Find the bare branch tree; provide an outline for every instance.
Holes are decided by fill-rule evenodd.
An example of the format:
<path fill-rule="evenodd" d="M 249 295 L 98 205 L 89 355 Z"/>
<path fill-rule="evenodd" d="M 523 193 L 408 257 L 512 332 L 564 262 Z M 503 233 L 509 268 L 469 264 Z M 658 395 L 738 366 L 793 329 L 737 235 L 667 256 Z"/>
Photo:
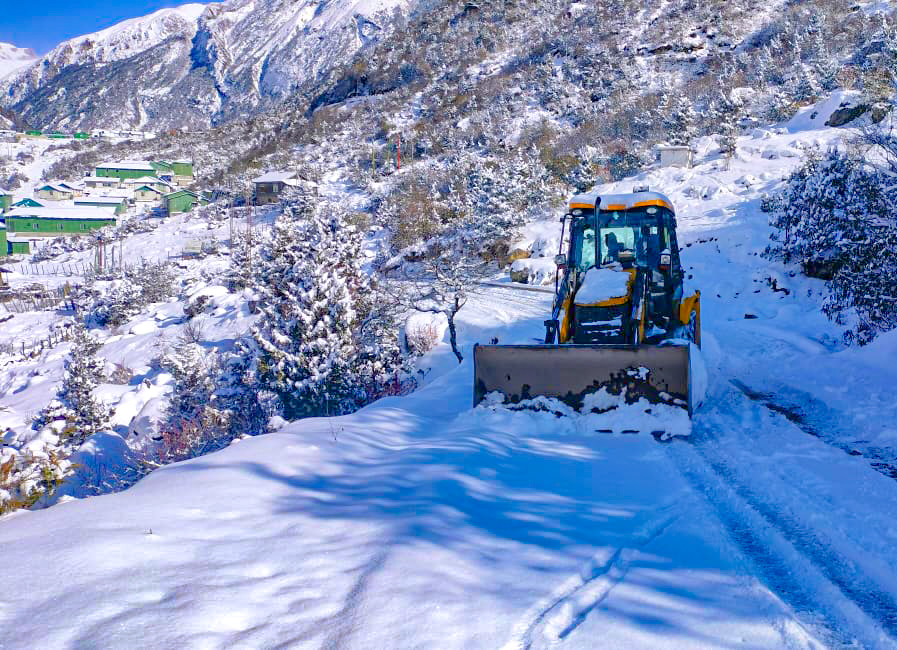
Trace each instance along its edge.
<path fill-rule="evenodd" d="M 405 275 L 409 282 L 408 290 L 402 292 L 396 301 L 401 307 L 420 312 L 446 315 L 452 350 L 460 364 L 463 360 L 463 356 L 458 345 L 456 317 L 466 304 L 470 295 L 475 292 L 479 282 L 486 275 L 488 264 L 479 260 L 459 259 L 444 256 L 426 262 L 424 276 L 412 279 Z"/>

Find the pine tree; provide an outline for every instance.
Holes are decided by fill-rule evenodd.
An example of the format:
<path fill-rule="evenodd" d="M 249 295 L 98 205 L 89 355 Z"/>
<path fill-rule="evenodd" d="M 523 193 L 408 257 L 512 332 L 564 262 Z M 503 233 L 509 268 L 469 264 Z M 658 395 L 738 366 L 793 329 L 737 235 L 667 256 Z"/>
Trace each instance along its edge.
<path fill-rule="evenodd" d="M 109 427 L 109 409 L 92 394 L 105 375 L 104 362 L 97 354 L 103 345 L 92 337 L 82 325 L 76 325 L 73 335 L 72 351 L 64 363 L 65 374 L 63 382 L 55 400 L 50 403 L 35 420 L 34 429 L 40 429 L 54 422 L 64 423 L 59 433 L 61 446 L 70 451 L 78 448 L 93 434 Z"/>
<path fill-rule="evenodd" d="M 261 386 L 277 394 L 287 419 L 317 415 L 349 412 L 364 402 L 371 392 L 365 385 L 369 378 L 359 374 L 359 361 L 363 346 L 359 339 L 364 316 L 362 298 L 369 284 L 361 268 L 361 240 L 354 228 L 346 224 L 338 207 L 324 203 L 314 207 L 289 207 L 278 220 L 262 249 L 257 289 L 260 297 L 261 317 L 251 333 L 259 349 L 259 378 Z"/>
<path fill-rule="evenodd" d="M 673 97 L 667 108 L 668 112 L 665 122 L 670 143 L 677 145 L 690 145 L 697 134 L 696 120 L 697 116 L 691 101 L 683 95 Z"/>

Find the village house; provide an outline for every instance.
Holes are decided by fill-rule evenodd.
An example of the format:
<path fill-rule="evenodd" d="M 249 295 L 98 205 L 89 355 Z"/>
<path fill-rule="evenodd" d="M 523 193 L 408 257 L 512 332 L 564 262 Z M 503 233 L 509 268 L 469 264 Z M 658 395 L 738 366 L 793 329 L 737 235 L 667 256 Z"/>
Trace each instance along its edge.
<path fill-rule="evenodd" d="M 152 187 L 160 191 L 160 192 L 169 193 L 176 190 L 173 184 L 165 181 L 157 177 L 144 176 L 139 178 L 131 179 L 126 179 L 122 185 L 132 191 L 139 187 L 144 185 Z"/>
<path fill-rule="evenodd" d="M 75 207 L 57 208 L 35 207 L 21 207 L 12 209 L 4 215 L 8 240 L 10 234 L 24 234 L 41 237 L 81 234 L 107 226 L 116 224 L 116 218 L 111 210 L 94 207 Z"/>
<path fill-rule="evenodd" d="M 692 165 L 692 159 L 693 153 L 690 147 L 686 145 L 657 145 L 656 148 L 659 163 L 661 167 L 679 167 L 690 168 Z"/>
<path fill-rule="evenodd" d="M 74 197 L 74 191 L 58 184 L 50 183 L 37 187 L 34 192 L 36 198 L 52 201 L 61 201 L 72 200 Z"/>
<path fill-rule="evenodd" d="M 84 184 L 80 182 L 62 181 L 56 184 L 62 188 L 70 190 L 75 198 L 83 196 L 85 188 Z"/>
<path fill-rule="evenodd" d="M 7 255 L 24 254 L 29 254 L 32 246 L 36 244 L 40 239 L 36 237 L 31 237 L 7 233 L 6 236 L 6 246 L 5 250 Z"/>
<path fill-rule="evenodd" d="M 12 206 L 13 195 L 0 189 L 0 213 L 3 213 L 9 210 Z M 4 249 L 5 247 L 0 246 L 0 250 Z"/>
<path fill-rule="evenodd" d="M 74 207 L 95 207 L 111 211 L 115 215 L 122 215 L 128 208 L 126 197 L 108 196 L 85 196 L 87 197 L 77 198 L 74 201 Z"/>
<path fill-rule="evenodd" d="M 196 193 L 183 189 L 165 195 L 163 199 L 166 212 L 170 216 L 191 211 L 194 207 L 200 203 L 200 197 Z"/>
<path fill-rule="evenodd" d="M 150 202 L 161 201 L 165 193 L 155 187 L 155 186 L 145 184 L 135 188 L 134 193 L 134 200 L 137 202 Z"/>
<path fill-rule="evenodd" d="M 12 208 L 19 207 L 47 207 L 52 202 L 46 201 L 39 201 L 33 198 L 27 197 L 16 202 L 11 205 Z"/>
<path fill-rule="evenodd" d="M 280 202 L 280 196 L 286 187 L 294 187 L 298 186 L 300 182 L 298 174 L 287 171 L 271 171 L 259 177 L 253 179 L 254 187 L 254 205 L 263 205 Z"/>
<path fill-rule="evenodd" d="M 100 177 L 115 177 L 123 181 L 128 178 L 138 178 L 146 176 L 155 176 L 155 169 L 150 161 L 122 161 L 101 164 L 95 168 L 95 176 Z"/>
<path fill-rule="evenodd" d="M 13 235 L 8 238 L 5 224 L 0 221 L 0 257 L 6 256 L 12 254 L 29 253 L 29 245 L 27 240 L 23 241 Z"/>
<path fill-rule="evenodd" d="M 118 177 L 112 176 L 88 176 L 83 179 L 85 186 L 92 189 L 105 189 L 119 187 L 122 181 Z"/>
<path fill-rule="evenodd" d="M 180 187 L 184 187 L 190 185 L 194 182 L 194 173 L 192 161 L 178 160 L 171 163 L 174 175 L 174 183 Z"/>

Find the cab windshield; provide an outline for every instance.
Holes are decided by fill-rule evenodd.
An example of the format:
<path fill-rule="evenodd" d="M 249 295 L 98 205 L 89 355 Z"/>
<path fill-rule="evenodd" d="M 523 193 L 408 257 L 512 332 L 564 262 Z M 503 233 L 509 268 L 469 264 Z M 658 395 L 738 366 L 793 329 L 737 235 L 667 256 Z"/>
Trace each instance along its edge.
<path fill-rule="evenodd" d="M 605 211 L 598 213 L 597 236 L 594 216 L 581 219 L 574 225 L 573 260 L 576 267 L 581 271 L 585 271 L 594 266 L 602 266 L 619 262 L 624 266 L 657 267 L 661 251 L 671 248 L 668 228 L 664 224 L 661 210 L 650 207 L 642 210 L 618 211 Z"/>

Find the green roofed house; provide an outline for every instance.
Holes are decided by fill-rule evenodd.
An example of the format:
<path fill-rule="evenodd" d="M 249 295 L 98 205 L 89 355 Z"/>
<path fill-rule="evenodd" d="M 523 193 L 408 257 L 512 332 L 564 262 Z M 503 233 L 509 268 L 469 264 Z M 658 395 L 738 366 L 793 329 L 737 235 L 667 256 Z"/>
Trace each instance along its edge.
<path fill-rule="evenodd" d="M 113 214 L 118 215 L 123 214 L 127 209 L 127 203 L 125 197 L 111 197 L 89 196 L 74 199 L 74 205 L 77 207 L 95 207 L 112 211 Z"/>
<path fill-rule="evenodd" d="M 179 190 L 165 195 L 163 200 L 167 212 L 169 216 L 190 211 L 200 202 L 197 194 L 188 190 Z"/>
<path fill-rule="evenodd" d="M 5 212 L 11 208 L 13 196 L 10 194 L 0 189 L 0 213 Z M 1 249 L 5 250 L 5 247 L 0 246 L 0 250 Z"/>
<path fill-rule="evenodd" d="M 57 184 L 49 183 L 35 188 L 35 196 L 39 199 L 43 199 L 51 201 L 57 201 L 70 200 L 74 198 L 74 191 L 70 188 Z"/>
<path fill-rule="evenodd" d="M 42 132 L 39 130 L 26 130 L 25 135 L 29 136 L 38 137 L 42 135 Z"/>
<path fill-rule="evenodd" d="M 160 176 L 171 174 L 174 183 L 181 187 L 189 185 L 194 181 L 193 161 L 180 160 L 171 162 L 161 161 L 158 163 L 153 163 L 160 167 L 157 171 L 157 175 Z"/>
<path fill-rule="evenodd" d="M 122 161 L 102 164 L 96 167 L 95 174 L 98 177 L 116 177 L 122 180 L 129 178 L 140 178 L 146 176 L 155 176 L 156 172 L 151 162 L 145 161 Z"/>
<path fill-rule="evenodd" d="M 172 164 L 168 162 L 164 161 L 153 161 L 149 164 L 151 164 L 156 172 L 169 173 L 174 174 L 174 168 Z"/>
<path fill-rule="evenodd" d="M 137 187 L 134 191 L 134 200 L 137 202 L 141 202 L 158 201 L 162 199 L 164 195 L 162 191 L 151 185 L 144 184 Z"/>
<path fill-rule="evenodd" d="M 39 201 L 35 199 L 26 197 L 17 202 L 13 203 L 10 208 L 21 207 L 47 207 L 48 202 Z"/>
<path fill-rule="evenodd" d="M 5 224 L 0 224 L 0 256 L 6 256 L 8 253 L 6 232 L 6 228 Z"/>
<path fill-rule="evenodd" d="M 86 132 L 75 132 L 73 137 L 76 139 L 81 140 L 86 140 L 90 138 L 90 134 Z"/>
<path fill-rule="evenodd" d="M 175 175 L 179 177 L 183 177 L 192 179 L 194 175 L 193 165 L 192 161 L 181 160 L 177 161 L 173 161 L 171 164 Z"/>
<path fill-rule="evenodd" d="M 93 207 L 67 207 L 63 208 L 31 207 L 14 208 L 4 215 L 8 236 L 14 234 L 32 237 L 57 236 L 81 234 L 107 226 L 116 224 L 116 219 L 110 210 Z"/>

